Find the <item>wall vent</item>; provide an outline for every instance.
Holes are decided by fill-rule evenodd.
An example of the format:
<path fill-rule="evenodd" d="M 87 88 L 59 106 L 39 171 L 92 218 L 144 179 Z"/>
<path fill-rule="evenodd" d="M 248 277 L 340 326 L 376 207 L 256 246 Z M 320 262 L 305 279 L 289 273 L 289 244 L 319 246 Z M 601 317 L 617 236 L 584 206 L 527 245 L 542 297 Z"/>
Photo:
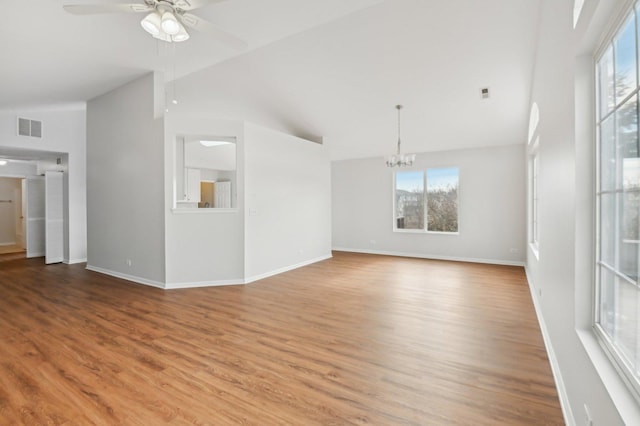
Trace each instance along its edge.
<path fill-rule="evenodd" d="M 24 136 L 42 138 L 42 122 L 40 121 L 23 118 L 19 117 L 17 125 L 18 127 L 18 136 Z"/>

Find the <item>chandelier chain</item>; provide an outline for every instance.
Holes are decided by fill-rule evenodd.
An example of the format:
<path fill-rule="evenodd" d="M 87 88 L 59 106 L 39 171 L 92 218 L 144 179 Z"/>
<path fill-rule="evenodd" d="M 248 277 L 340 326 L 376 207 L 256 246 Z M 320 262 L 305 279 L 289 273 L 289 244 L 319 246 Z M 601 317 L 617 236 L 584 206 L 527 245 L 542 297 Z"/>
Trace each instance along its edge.
<path fill-rule="evenodd" d="M 401 123 L 400 110 L 402 109 L 402 105 L 398 105 L 396 106 L 398 113 L 398 139 L 397 150 L 397 154 L 400 155 L 401 149 Z"/>

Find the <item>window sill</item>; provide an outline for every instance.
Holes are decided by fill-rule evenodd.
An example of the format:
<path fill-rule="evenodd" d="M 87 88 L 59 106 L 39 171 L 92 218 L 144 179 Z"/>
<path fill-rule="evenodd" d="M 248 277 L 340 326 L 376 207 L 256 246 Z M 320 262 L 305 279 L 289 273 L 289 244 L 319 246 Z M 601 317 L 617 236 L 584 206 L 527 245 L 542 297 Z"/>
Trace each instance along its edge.
<path fill-rule="evenodd" d="M 640 406 L 631 391 L 627 386 L 609 357 L 595 335 L 594 330 L 577 329 L 576 331 L 579 338 L 593 365 L 625 424 L 635 424 L 640 416 Z"/>
<path fill-rule="evenodd" d="M 234 213 L 238 212 L 238 208 L 172 208 L 171 211 L 174 214 L 213 214 L 230 213 Z"/>
<path fill-rule="evenodd" d="M 457 232 L 448 232 L 432 231 L 428 231 L 416 229 L 393 229 L 394 234 L 395 233 L 399 233 L 420 234 L 425 234 L 446 235 L 460 235 L 459 231 Z"/>

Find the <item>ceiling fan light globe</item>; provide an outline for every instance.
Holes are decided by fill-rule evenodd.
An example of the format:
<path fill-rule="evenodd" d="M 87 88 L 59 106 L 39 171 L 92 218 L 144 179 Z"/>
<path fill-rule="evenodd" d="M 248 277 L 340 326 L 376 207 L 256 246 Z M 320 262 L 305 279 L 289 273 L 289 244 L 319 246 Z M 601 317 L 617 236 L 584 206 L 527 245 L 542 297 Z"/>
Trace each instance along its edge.
<path fill-rule="evenodd" d="M 162 16 L 161 23 L 161 27 L 163 31 L 167 34 L 172 36 L 178 34 L 181 26 L 176 17 L 171 12 L 167 11 Z"/>
<path fill-rule="evenodd" d="M 180 42 L 188 40 L 190 37 L 189 33 L 186 30 L 182 24 L 178 24 L 180 25 L 180 31 L 176 34 L 172 36 L 171 36 L 173 41 L 176 42 Z"/>
<path fill-rule="evenodd" d="M 145 17 L 141 22 L 143 29 L 153 36 L 155 36 L 159 34 L 161 30 L 161 20 L 159 14 L 155 12 L 152 12 Z"/>

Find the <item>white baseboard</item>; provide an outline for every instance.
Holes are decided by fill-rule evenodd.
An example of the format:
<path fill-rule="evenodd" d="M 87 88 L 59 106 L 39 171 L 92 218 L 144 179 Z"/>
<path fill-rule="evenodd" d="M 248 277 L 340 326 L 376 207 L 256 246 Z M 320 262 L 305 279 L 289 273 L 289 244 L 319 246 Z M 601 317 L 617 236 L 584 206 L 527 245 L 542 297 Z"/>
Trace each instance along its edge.
<path fill-rule="evenodd" d="M 188 288 L 209 287 L 223 286 L 236 285 L 241 285 L 245 284 L 244 280 L 240 279 L 233 280 L 224 280 L 212 281 L 194 282 L 172 283 L 167 283 L 164 288 L 168 290 L 173 289 L 184 289 Z"/>
<path fill-rule="evenodd" d="M 329 254 L 312 259 L 296 264 L 281 268 L 265 273 L 246 278 L 245 277 L 244 283 L 247 284 L 263 279 L 282 273 L 302 267 L 325 260 L 332 258 L 332 254 L 330 252 Z"/>
<path fill-rule="evenodd" d="M 169 290 L 174 289 L 181 289 L 207 287 L 248 284 L 269 277 L 308 265 L 331 258 L 331 254 L 322 256 L 265 273 L 242 279 L 194 282 L 173 283 L 165 284 L 158 282 L 97 267 L 88 264 L 85 269 L 112 276 L 137 283 Z"/>
<path fill-rule="evenodd" d="M 90 265 L 87 265 L 86 268 L 88 270 L 100 273 L 133 282 L 163 289 L 165 289 L 165 284 L 155 281 L 144 278 L 139 277 L 121 273 Z"/>
<path fill-rule="evenodd" d="M 27 251 L 27 258 L 32 258 L 43 257 L 45 256 L 45 252 L 41 252 L 33 253 L 29 254 Z"/>
<path fill-rule="evenodd" d="M 556 355 L 553 349 L 547 327 L 542 314 L 536 292 L 528 270 L 525 265 L 525 273 L 539 324 L 542 333 L 543 339 L 555 382 L 565 422 L 569 426 L 575 426 L 576 422 L 572 411 L 567 392 L 562 376 Z"/>
<path fill-rule="evenodd" d="M 333 247 L 332 250 L 337 251 L 361 253 L 368 254 L 418 258 L 436 260 L 454 261 L 463 262 L 477 263 L 501 265 L 512 266 L 525 266 L 525 262 L 519 261 L 500 260 L 490 259 L 469 258 L 446 256 L 402 252 L 374 250 L 358 249 L 339 247 Z"/>
<path fill-rule="evenodd" d="M 242 285 L 247 284 L 269 277 L 295 269 L 328 259 L 333 256 L 329 254 L 324 256 L 323 256 L 278 269 L 265 273 L 242 279 L 196 282 L 172 283 L 165 286 L 166 289 L 180 289 L 204 287 L 224 286 L 231 285 Z"/>
<path fill-rule="evenodd" d="M 84 263 L 88 260 L 85 258 L 82 258 L 78 259 L 74 259 L 68 260 L 70 259 L 65 259 L 64 258 L 63 263 L 68 264 L 73 264 Z"/>

